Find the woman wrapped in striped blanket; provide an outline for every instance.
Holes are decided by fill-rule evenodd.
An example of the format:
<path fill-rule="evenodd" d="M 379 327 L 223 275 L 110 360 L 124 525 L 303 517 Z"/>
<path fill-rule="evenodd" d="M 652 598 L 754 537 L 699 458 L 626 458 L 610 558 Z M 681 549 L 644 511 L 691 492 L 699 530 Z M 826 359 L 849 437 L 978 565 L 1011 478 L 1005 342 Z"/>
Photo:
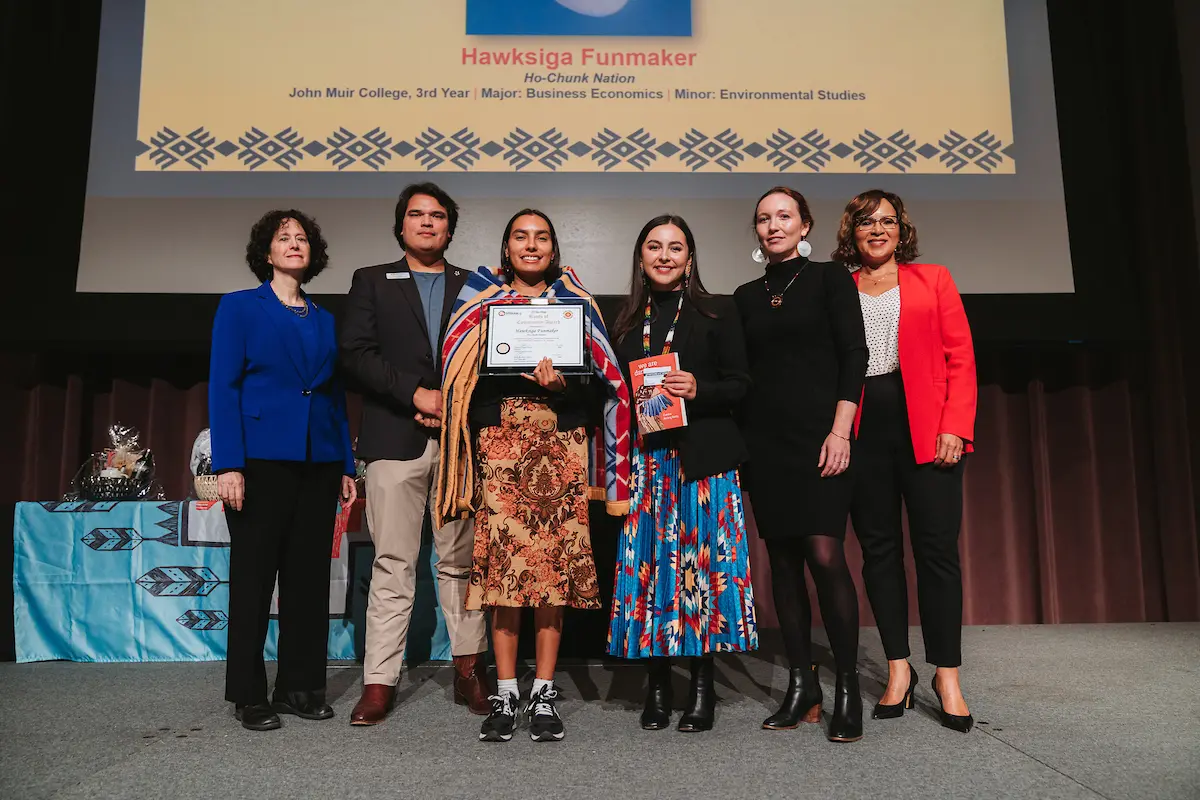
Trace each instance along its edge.
<path fill-rule="evenodd" d="M 555 707 L 554 677 L 564 607 L 599 609 L 601 604 L 589 532 L 589 500 L 604 500 L 607 513 L 624 516 L 629 508 L 629 394 L 597 305 L 570 268 L 562 268 L 556 233 L 547 215 L 528 208 L 513 216 L 502 236 L 500 273 L 483 267 L 470 277 L 455 304 L 443 345 L 443 421 L 437 511 L 441 521 L 474 513 L 475 534 L 467 609 L 491 608 L 498 689 L 480 733 L 481 741 L 509 741 L 517 718 L 516 656 L 521 607 L 534 607 L 537 642 L 536 677 L 527 712 L 534 741 L 561 740 L 564 727 Z M 479 343 L 486 340 L 485 302 L 500 299 L 519 303 L 536 298 L 584 298 L 590 305 L 593 324 L 586 328 L 594 375 L 590 381 L 565 376 L 546 358 L 529 375 L 479 376 L 477 359 Z"/>

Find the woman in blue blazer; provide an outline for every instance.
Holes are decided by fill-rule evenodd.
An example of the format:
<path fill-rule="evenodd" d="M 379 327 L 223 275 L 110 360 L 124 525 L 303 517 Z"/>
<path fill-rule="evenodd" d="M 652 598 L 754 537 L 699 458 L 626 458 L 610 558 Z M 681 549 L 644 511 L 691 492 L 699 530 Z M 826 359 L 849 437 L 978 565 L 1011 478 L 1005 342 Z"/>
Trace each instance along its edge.
<path fill-rule="evenodd" d="M 327 246 L 316 223 L 297 210 L 271 211 L 253 226 L 245 258 L 262 285 L 222 297 L 214 322 L 210 365 L 209 408 L 214 467 L 231 537 L 230 590 L 226 694 L 243 726 L 254 731 L 280 728 L 279 712 L 309 719 L 329 719 L 334 713 L 325 701 L 329 563 L 338 501 L 348 505 L 356 499 L 354 457 L 350 442 L 344 390 L 338 374 L 333 316 L 310 300 L 300 288 L 328 265 Z M 276 576 L 279 583 L 278 671 L 271 701 L 267 701 L 264 646 Z"/>

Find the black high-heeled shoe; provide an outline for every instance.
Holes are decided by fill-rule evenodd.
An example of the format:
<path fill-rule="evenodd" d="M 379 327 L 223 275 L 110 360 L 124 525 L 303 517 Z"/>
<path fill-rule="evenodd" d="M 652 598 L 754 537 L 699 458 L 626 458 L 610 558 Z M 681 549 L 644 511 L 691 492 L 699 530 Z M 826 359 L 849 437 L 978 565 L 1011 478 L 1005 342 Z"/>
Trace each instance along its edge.
<path fill-rule="evenodd" d="M 671 663 L 669 658 L 663 657 L 649 658 L 647 666 L 648 686 L 644 708 L 640 720 L 641 728 L 645 730 L 661 730 L 669 726 L 670 722 L 672 700 L 671 683 Z"/>
<path fill-rule="evenodd" d="M 936 674 L 931 682 L 935 695 L 939 701 L 939 715 L 941 720 L 941 724 L 945 727 L 965 734 L 969 732 L 973 726 L 974 722 L 973 715 L 957 715 L 951 714 L 945 711 L 944 704 L 937 685 L 937 678 Z"/>
<path fill-rule="evenodd" d="M 903 716 L 905 710 L 911 710 L 914 706 L 914 689 L 918 682 L 918 676 L 912 665 L 908 663 L 909 671 L 909 684 L 901 702 L 896 704 L 888 704 L 876 703 L 871 718 L 881 720 L 898 718 Z"/>
<path fill-rule="evenodd" d="M 810 669 L 799 667 L 789 669 L 789 684 L 779 710 L 764 721 L 761 726 L 767 730 L 785 730 L 797 728 L 801 722 L 820 723 L 823 698 L 822 690 L 817 677 L 817 664 L 813 663 Z"/>
<path fill-rule="evenodd" d="M 714 662 L 712 656 L 693 657 L 692 666 L 689 703 L 687 709 L 679 721 L 677 729 L 681 732 L 698 732 L 710 730 L 713 726 L 715 713 Z"/>
<path fill-rule="evenodd" d="M 827 737 L 832 742 L 855 742 L 863 737 L 862 703 L 857 670 L 837 672 L 835 693 L 834 710 L 829 726 Z"/>

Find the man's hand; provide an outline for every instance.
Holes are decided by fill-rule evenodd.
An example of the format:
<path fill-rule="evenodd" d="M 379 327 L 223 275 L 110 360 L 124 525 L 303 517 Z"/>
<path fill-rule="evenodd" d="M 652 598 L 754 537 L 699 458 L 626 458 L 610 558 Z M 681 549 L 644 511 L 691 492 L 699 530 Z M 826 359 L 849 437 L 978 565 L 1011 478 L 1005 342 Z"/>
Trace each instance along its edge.
<path fill-rule="evenodd" d="M 424 417 L 440 420 L 442 413 L 442 396 L 440 391 L 418 387 L 415 391 L 413 397 L 413 404 L 419 414 Z"/>
<path fill-rule="evenodd" d="M 433 429 L 440 428 L 441 424 L 441 420 L 434 417 L 428 417 L 419 412 L 414 415 L 414 420 L 419 424 L 427 428 Z"/>

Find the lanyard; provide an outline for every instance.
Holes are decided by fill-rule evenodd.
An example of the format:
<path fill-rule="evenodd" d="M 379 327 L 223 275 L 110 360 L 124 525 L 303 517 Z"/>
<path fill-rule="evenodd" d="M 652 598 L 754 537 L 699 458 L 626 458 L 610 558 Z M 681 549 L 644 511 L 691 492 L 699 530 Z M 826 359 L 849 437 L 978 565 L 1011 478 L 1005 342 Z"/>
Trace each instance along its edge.
<path fill-rule="evenodd" d="M 653 302 L 653 295 L 648 293 L 644 314 L 643 331 L 643 349 L 645 358 L 650 356 L 651 342 L 651 321 Z M 676 328 L 681 312 L 686 290 L 681 290 L 675 315 L 667 334 L 662 353 L 664 355 L 670 352 Z"/>

